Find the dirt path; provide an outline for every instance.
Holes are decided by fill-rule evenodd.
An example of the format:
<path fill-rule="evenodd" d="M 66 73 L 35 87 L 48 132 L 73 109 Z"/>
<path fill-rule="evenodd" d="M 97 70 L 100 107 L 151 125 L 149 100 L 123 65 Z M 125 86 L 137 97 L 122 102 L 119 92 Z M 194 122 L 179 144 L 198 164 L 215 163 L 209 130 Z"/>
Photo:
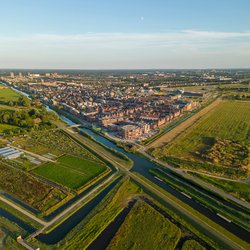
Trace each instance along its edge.
<path fill-rule="evenodd" d="M 11 201 L 1 196 L 0 195 L 0 200 L 4 202 L 17 210 L 23 214 L 27 216 L 33 220 L 37 222 L 42 225 L 46 225 L 48 223 L 46 222 L 45 221 L 38 218 L 34 215 L 28 211 L 27 211 L 24 209 L 20 207 Z"/>
<path fill-rule="evenodd" d="M 196 122 L 202 117 L 217 106 L 222 102 L 224 102 L 220 99 L 216 99 L 215 101 L 210 104 L 206 107 L 201 110 L 197 113 L 186 120 L 179 125 L 175 127 L 171 130 L 160 137 L 147 146 L 148 149 L 158 147 L 164 146 L 165 145 L 171 141 L 177 136 L 179 135 L 189 127 L 193 125 Z"/>

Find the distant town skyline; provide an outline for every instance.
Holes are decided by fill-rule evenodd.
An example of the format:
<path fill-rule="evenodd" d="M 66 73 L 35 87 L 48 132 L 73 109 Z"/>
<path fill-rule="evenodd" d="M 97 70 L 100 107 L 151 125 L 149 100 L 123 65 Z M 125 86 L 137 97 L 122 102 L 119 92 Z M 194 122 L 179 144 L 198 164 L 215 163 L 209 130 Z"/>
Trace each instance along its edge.
<path fill-rule="evenodd" d="M 28 0 L 2 0 L 1 5 L 0 68 L 49 69 L 175 69 L 184 68 L 188 69 L 197 68 L 250 68 L 250 18 L 249 14 L 250 2 L 246 0 L 232 1 L 223 0 L 219 1 L 213 0 L 209 1 L 195 0 L 188 1 L 180 0 L 175 1 L 161 0 L 156 1 L 142 0 L 134 1 L 130 0 L 124 1 L 109 0 L 105 1 L 97 0 L 86 1 L 74 0 L 70 1 L 66 0 L 40 0 L 36 1 Z"/>

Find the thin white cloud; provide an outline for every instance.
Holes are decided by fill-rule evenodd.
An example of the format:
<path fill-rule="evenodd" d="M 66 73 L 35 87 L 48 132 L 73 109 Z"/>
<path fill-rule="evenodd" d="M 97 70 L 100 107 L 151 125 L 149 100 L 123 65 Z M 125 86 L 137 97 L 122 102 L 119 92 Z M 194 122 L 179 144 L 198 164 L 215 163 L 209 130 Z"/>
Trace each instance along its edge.
<path fill-rule="evenodd" d="M 25 65 L 37 65 L 36 67 L 43 65 L 66 67 L 84 68 L 93 67 L 101 68 L 116 66 L 121 68 L 166 67 L 177 67 L 179 62 L 180 67 L 193 66 L 211 64 L 215 59 L 214 64 L 218 63 L 222 64 L 223 59 L 227 65 L 231 59 L 232 64 L 237 62 L 237 65 L 250 65 L 249 53 L 250 49 L 250 32 L 224 32 L 206 31 L 185 30 L 177 32 L 147 33 L 91 33 L 71 35 L 49 34 L 36 34 L 20 36 L 0 36 L 0 66 L 4 67 L 5 63 L 18 62 Z"/>
<path fill-rule="evenodd" d="M 17 41 L 22 42 L 56 42 L 91 42 L 114 41 L 173 41 L 181 39 L 193 40 L 209 38 L 221 40 L 225 39 L 238 38 L 250 38 L 250 32 L 223 32 L 207 31 L 185 30 L 182 31 L 176 32 L 149 33 L 90 33 L 71 35 L 47 34 L 35 34 L 23 36 L 15 37 L 16 36 L 3 37 L 2 38 L 0 34 L 0 42 L 13 42 Z"/>
<path fill-rule="evenodd" d="M 183 31 L 187 34 L 191 34 L 190 35 L 202 38 L 215 38 L 220 39 L 237 38 L 241 38 L 243 37 L 250 38 L 250 32 L 224 32 L 206 31 L 202 31 L 188 30 Z"/>

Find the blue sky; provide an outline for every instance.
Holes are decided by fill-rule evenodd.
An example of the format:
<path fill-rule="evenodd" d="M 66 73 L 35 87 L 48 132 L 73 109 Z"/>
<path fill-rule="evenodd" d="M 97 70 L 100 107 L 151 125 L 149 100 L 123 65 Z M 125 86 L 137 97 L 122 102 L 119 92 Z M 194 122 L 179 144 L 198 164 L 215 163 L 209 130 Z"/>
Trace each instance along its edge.
<path fill-rule="evenodd" d="M 250 67 L 250 0 L 244 0 L 132 0 L 19 0 L 0 0 L 1 15 L 0 20 L 0 68 L 68 68 L 89 69 L 130 68 L 215 68 Z"/>

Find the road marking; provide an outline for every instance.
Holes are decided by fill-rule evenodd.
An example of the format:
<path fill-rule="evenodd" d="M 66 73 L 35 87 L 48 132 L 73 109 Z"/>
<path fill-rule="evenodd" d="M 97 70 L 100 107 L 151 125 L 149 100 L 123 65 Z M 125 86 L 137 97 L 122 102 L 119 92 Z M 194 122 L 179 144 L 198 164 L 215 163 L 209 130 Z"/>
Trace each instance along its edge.
<path fill-rule="evenodd" d="M 231 223 L 232 221 L 219 213 L 216 214 L 216 215 L 228 222 Z"/>
<path fill-rule="evenodd" d="M 154 176 L 154 178 L 162 182 L 164 182 L 164 181 L 156 176 Z"/>
<path fill-rule="evenodd" d="M 190 199 L 192 199 L 192 197 L 187 194 L 183 192 L 181 192 L 183 195 Z"/>

